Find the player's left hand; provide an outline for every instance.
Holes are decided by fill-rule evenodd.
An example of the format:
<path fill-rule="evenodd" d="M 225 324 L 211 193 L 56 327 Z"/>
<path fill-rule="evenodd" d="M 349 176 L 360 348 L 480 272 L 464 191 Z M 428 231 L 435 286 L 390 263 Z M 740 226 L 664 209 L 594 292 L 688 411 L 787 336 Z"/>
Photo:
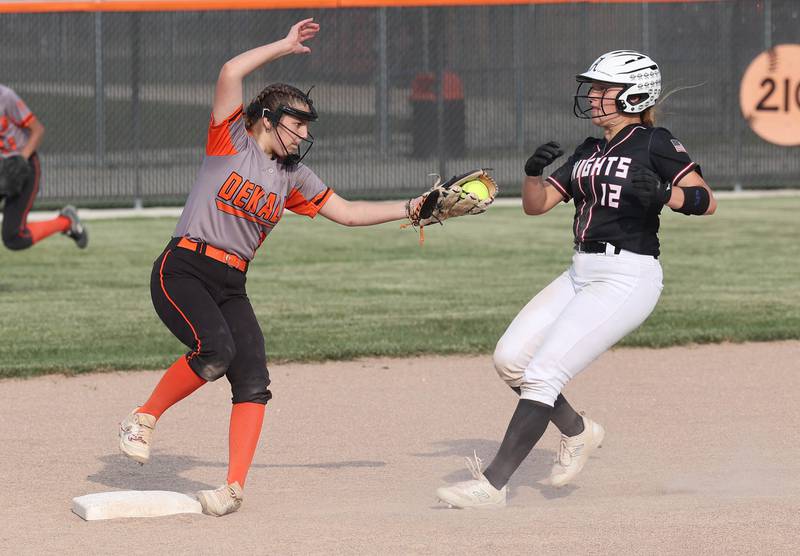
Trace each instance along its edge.
<path fill-rule="evenodd" d="M 479 214 L 485 212 L 496 196 L 499 189 L 495 181 L 489 174 L 486 169 L 477 169 L 458 176 L 454 176 L 445 182 L 436 174 L 437 180 L 429 191 L 418 197 L 411 199 L 407 207 L 407 216 L 412 225 L 422 227 L 435 223 L 441 224 L 445 219 L 470 214 Z M 474 193 L 462 191 L 462 186 L 476 180 L 485 186 L 486 197 L 479 197 Z"/>
<path fill-rule="evenodd" d="M 416 197 L 409 199 L 407 203 L 406 210 L 406 214 L 409 219 L 411 219 L 411 215 L 419 214 L 420 208 L 421 203 L 425 200 L 427 194 L 423 194 Z"/>
<path fill-rule="evenodd" d="M 320 29 L 320 24 L 313 22 L 313 18 L 309 18 L 300 21 L 292 26 L 285 39 L 293 54 L 310 53 L 311 51 L 310 47 L 304 45 L 303 43 L 314 38 Z"/>
<path fill-rule="evenodd" d="M 442 224 L 445 219 L 471 214 L 482 214 L 494 200 L 499 190 L 495 180 L 491 177 L 486 169 L 478 169 L 460 175 L 454 176 L 444 183 L 439 175 L 433 174 L 438 178 L 430 190 L 419 196 L 411 199 L 406 204 L 406 215 L 410 222 L 400 227 L 409 225 L 420 228 L 420 244 L 424 241 L 423 227 L 435 223 Z M 472 181 L 478 181 L 485 189 L 485 196 L 480 195 L 472 190 L 461 189 Z"/>
<path fill-rule="evenodd" d="M 663 205 L 667 204 L 671 196 L 672 192 L 671 183 L 663 181 L 657 174 L 645 166 L 637 164 L 631 167 L 630 174 L 633 190 L 645 206 L 655 203 Z"/>

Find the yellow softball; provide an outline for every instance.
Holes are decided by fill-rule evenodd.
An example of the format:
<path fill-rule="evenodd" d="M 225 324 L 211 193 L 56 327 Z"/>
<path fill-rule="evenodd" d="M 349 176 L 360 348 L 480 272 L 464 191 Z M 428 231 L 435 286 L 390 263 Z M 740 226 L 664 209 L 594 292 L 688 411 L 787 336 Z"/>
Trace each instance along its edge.
<path fill-rule="evenodd" d="M 461 189 L 462 189 L 461 197 L 466 198 L 466 193 L 471 193 L 475 195 L 481 201 L 486 199 L 489 197 L 489 193 L 488 189 L 484 183 L 480 180 L 471 180 L 463 185 Z"/>

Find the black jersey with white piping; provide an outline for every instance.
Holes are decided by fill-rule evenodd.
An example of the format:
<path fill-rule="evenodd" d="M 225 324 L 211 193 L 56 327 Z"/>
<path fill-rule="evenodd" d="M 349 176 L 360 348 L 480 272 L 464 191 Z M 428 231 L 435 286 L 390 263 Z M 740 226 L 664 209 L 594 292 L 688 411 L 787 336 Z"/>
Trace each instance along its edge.
<path fill-rule="evenodd" d="M 655 256 L 659 255 L 658 228 L 662 204 L 646 204 L 633 190 L 630 173 L 632 165 L 641 165 L 655 172 L 662 180 L 676 186 L 689 172 L 701 170 L 691 159 L 683 145 L 667 129 L 649 127 L 639 124 L 632 124 L 619 131 L 611 140 L 587 138 L 566 162 L 548 177 L 547 181 L 564 196 L 565 201 L 574 200 L 575 210 L 573 229 L 576 243 L 600 241 L 612 244 L 616 247 L 637 253 Z"/>

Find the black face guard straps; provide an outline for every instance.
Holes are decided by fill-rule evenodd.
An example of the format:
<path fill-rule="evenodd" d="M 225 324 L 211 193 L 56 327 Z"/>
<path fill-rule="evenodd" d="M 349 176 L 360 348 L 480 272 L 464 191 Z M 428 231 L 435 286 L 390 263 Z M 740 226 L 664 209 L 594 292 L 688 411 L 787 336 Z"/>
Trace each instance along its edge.
<path fill-rule="evenodd" d="M 311 89 L 304 96 L 304 101 L 308 106 L 310 110 L 303 110 L 296 107 L 283 104 L 279 105 L 275 111 L 262 107 L 262 117 L 267 119 L 275 127 L 277 136 L 280 143 L 287 155 L 282 157 L 277 157 L 283 164 L 288 166 L 295 165 L 302 161 L 309 152 L 314 142 L 314 138 L 310 131 L 306 137 L 302 137 L 287 127 L 280 121 L 283 115 L 288 115 L 307 122 L 312 122 L 318 120 L 318 114 L 315 109 L 312 101 L 309 96 Z M 301 140 L 301 145 L 298 153 L 290 153 L 277 130 L 279 126 Z"/>
<path fill-rule="evenodd" d="M 581 119 L 592 119 L 590 97 L 588 93 L 592 86 L 592 82 L 579 80 L 578 85 L 574 99 L 573 112 L 575 116 Z M 604 91 L 602 96 L 597 100 L 600 100 L 600 116 L 607 116 L 617 114 L 623 112 L 620 102 L 615 98 L 616 111 L 609 113 L 605 112 L 604 103 L 606 91 Z M 618 93 L 617 98 L 625 92 L 631 85 L 626 85 L 609 83 L 608 85 L 615 86 L 622 86 L 623 90 Z M 582 89 L 585 85 L 587 88 L 584 94 L 581 94 Z"/>

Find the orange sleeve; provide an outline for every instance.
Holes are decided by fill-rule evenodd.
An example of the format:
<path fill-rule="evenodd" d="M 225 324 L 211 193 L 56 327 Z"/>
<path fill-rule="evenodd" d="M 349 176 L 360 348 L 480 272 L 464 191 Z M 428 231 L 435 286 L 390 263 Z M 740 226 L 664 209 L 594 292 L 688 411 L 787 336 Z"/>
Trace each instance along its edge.
<path fill-rule="evenodd" d="M 37 119 L 33 113 L 29 113 L 20 123 L 18 127 L 27 127 Z"/>
<path fill-rule="evenodd" d="M 243 111 L 241 104 L 228 118 L 219 123 L 215 123 L 212 113 L 209 125 L 207 139 L 206 154 L 210 156 L 224 156 L 237 154 L 237 150 L 234 144 L 231 134 L 231 127 L 236 121 L 242 117 Z"/>
<path fill-rule="evenodd" d="M 285 208 L 295 213 L 308 216 L 313 218 L 326 203 L 333 193 L 332 188 L 327 188 L 310 200 L 305 199 L 298 189 L 292 188 L 286 201 Z"/>

